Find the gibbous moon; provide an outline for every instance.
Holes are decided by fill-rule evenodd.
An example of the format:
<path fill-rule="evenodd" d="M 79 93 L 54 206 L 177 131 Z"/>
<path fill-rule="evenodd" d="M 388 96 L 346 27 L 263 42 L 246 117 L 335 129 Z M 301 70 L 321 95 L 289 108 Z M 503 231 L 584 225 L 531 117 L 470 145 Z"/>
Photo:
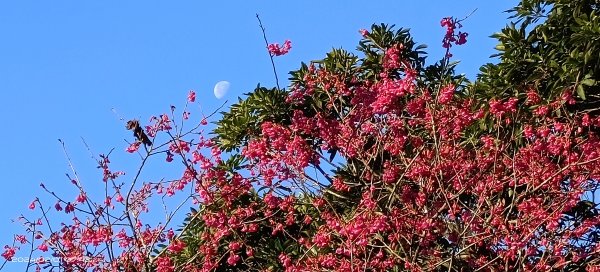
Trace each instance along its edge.
<path fill-rule="evenodd" d="M 227 81 L 220 81 L 215 85 L 214 90 L 214 94 L 217 99 L 220 99 L 225 96 L 228 91 L 230 87 L 230 83 Z"/>

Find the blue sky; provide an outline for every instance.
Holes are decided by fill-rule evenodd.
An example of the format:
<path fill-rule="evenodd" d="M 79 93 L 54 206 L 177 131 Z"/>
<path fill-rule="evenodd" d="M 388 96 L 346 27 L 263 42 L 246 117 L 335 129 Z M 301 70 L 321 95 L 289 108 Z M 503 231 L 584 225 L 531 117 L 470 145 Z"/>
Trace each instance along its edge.
<path fill-rule="evenodd" d="M 192 108 L 192 114 L 212 112 L 227 99 L 232 100 L 259 84 L 270 87 L 275 84 L 265 45 L 254 14 L 259 13 L 271 42 L 293 41 L 290 54 L 275 59 L 282 86 L 286 85 L 287 72 L 298 67 L 300 63 L 321 58 L 333 47 L 354 50 L 360 37 L 358 30 L 374 23 L 385 23 L 410 28 L 416 42 L 428 45 L 429 63 L 443 57 L 441 42 L 444 31 L 439 24 L 440 18 L 448 16 L 462 17 L 478 9 L 464 24 L 463 30 L 470 34 L 467 44 L 454 50 L 454 58 L 461 61 L 458 71 L 463 72 L 473 79 L 480 65 L 494 60 L 489 59 L 496 41 L 488 37 L 509 22 L 504 11 L 516 5 L 517 1 L 379 1 L 370 3 L 363 1 L 169 1 L 23 1 L 0 2 L 0 114 L 3 118 L 0 139 L 0 170 L 3 187 L 0 194 L 5 203 L 0 210 L 0 245 L 11 243 L 13 233 L 21 233 L 22 227 L 10 221 L 22 214 L 30 214 L 27 205 L 37 196 L 47 198 L 39 186 L 40 182 L 67 196 L 76 197 L 64 174 L 70 171 L 58 139 L 64 139 L 74 164 L 82 178 L 88 184 L 101 183 L 101 175 L 81 139 L 85 140 L 94 154 L 107 153 L 114 147 L 113 164 L 120 169 L 135 167 L 137 160 L 124 152 L 131 135 L 111 109 L 115 108 L 120 116 L 147 121 L 150 116 L 168 112 L 169 105 L 183 106 L 188 90 L 197 91 L 200 108 Z M 220 80 L 231 81 L 231 90 L 223 100 L 217 100 L 212 93 L 213 85 Z M 171 174 L 168 169 L 154 169 L 151 178 L 156 180 Z"/>

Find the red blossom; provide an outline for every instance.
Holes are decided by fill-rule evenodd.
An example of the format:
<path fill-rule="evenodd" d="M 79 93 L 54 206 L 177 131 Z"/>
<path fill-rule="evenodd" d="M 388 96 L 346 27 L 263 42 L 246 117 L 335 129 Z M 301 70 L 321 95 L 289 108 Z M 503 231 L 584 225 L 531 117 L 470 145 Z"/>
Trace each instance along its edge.
<path fill-rule="evenodd" d="M 442 88 L 438 97 L 438 102 L 441 104 L 446 104 L 451 100 L 454 95 L 455 90 L 455 86 L 451 84 Z"/>
<path fill-rule="evenodd" d="M 250 257 L 254 256 L 254 249 L 250 247 L 247 247 L 245 252 L 248 257 Z"/>
<path fill-rule="evenodd" d="M 442 46 L 446 49 L 446 57 L 448 58 L 453 56 L 450 52 L 450 48 L 452 47 L 452 44 L 459 45 L 465 44 L 467 41 L 466 39 L 469 33 L 461 32 L 455 33 L 455 30 L 462 27 L 461 21 L 451 17 L 446 17 L 441 20 L 440 25 L 446 28 L 446 32 L 442 42 Z"/>
<path fill-rule="evenodd" d="M 362 36 L 366 38 L 369 34 L 370 34 L 368 30 L 364 29 L 360 29 L 359 32 L 361 35 Z"/>
<path fill-rule="evenodd" d="M 195 102 L 196 98 L 196 95 L 195 91 L 191 90 L 190 90 L 188 94 L 188 101 L 192 103 Z"/>
<path fill-rule="evenodd" d="M 267 48 L 269 53 L 273 56 L 279 56 L 287 54 L 291 48 L 291 41 L 289 40 L 285 40 L 283 46 L 281 46 L 277 43 L 269 44 Z"/>
<path fill-rule="evenodd" d="M 180 140 L 176 140 L 170 144 L 169 149 L 172 152 L 176 154 L 179 154 L 183 152 L 189 152 L 190 150 L 189 144 L 185 141 Z"/>
<path fill-rule="evenodd" d="M 230 253 L 228 258 L 227 259 L 227 263 L 231 266 L 235 266 L 241 259 L 242 258 L 238 255 L 233 253 Z"/>
<path fill-rule="evenodd" d="M 87 199 L 86 193 L 82 191 L 77 197 L 76 200 L 77 202 L 82 203 L 86 201 Z"/>
<path fill-rule="evenodd" d="M 240 242 L 233 242 L 229 243 L 229 246 L 228 246 L 230 250 L 235 252 L 236 251 L 240 250 L 242 245 Z"/>
<path fill-rule="evenodd" d="M 40 250 L 44 252 L 48 251 L 48 245 L 47 247 L 46 243 L 43 243 L 39 245 L 38 248 Z"/>
<path fill-rule="evenodd" d="M 19 249 L 15 247 L 11 247 L 7 245 L 6 244 L 4 248 L 5 250 L 1 255 L 5 260 L 10 261 L 12 261 L 12 259 L 16 253 L 16 250 Z"/>
<path fill-rule="evenodd" d="M 115 198 L 116 201 L 122 203 L 124 200 L 123 196 L 119 193 L 118 192 Z"/>
<path fill-rule="evenodd" d="M 23 235 L 16 235 L 15 237 L 15 241 L 17 241 L 22 244 L 25 244 L 27 241 L 26 237 Z"/>
<path fill-rule="evenodd" d="M 72 204 L 71 203 L 67 203 L 67 205 L 65 207 L 65 213 L 68 213 L 66 214 L 73 212 L 75 210 L 75 206 Z"/>
<path fill-rule="evenodd" d="M 127 152 L 132 153 L 138 151 L 139 147 L 140 146 L 142 142 L 138 141 L 137 141 L 133 143 L 126 149 Z"/>
<path fill-rule="evenodd" d="M 185 249 L 186 245 L 184 242 L 178 239 L 177 239 L 173 241 L 172 241 L 168 247 L 168 250 L 171 252 L 176 253 L 180 252 Z"/>
<path fill-rule="evenodd" d="M 158 257 L 158 259 L 156 261 L 157 266 L 156 269 L 157 272 L 174 272 L 175 270 L 174 265 L 171 259 L 167 256 L 160 256 L 162 257 Z"/>

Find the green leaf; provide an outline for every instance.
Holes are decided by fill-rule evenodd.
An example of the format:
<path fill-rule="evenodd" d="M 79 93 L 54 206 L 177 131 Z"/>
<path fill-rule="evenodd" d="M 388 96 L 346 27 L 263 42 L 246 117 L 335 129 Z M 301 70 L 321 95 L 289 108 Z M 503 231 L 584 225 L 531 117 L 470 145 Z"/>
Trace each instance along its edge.
<path fill-rule="evenodd" d="M 584 88 L 582 84 L 578 84 L 576 90 L 577 94 L 582 100 L 586 100 L 586 98 Z"/>
<path fill-rule="evenodd" d="M 585 79 L 580 82 L 582 84 L 580 85 L 590 86 L 594 86 L 596 83 L 596 81 L 590 78 L 586 78 L 588 79 Z"/>

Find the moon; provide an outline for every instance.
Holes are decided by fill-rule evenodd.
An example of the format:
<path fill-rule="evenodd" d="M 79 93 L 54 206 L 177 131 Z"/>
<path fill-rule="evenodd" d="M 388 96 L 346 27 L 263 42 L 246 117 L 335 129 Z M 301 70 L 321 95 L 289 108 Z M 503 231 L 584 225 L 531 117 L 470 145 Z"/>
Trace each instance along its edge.
<path fill-rule="evenodd" d="M 227 81 L 219 81 L 214 87 L 214 94 L 217 99 L 220 99 L 226 95 L 230 87 L 230 83 Z"/>

